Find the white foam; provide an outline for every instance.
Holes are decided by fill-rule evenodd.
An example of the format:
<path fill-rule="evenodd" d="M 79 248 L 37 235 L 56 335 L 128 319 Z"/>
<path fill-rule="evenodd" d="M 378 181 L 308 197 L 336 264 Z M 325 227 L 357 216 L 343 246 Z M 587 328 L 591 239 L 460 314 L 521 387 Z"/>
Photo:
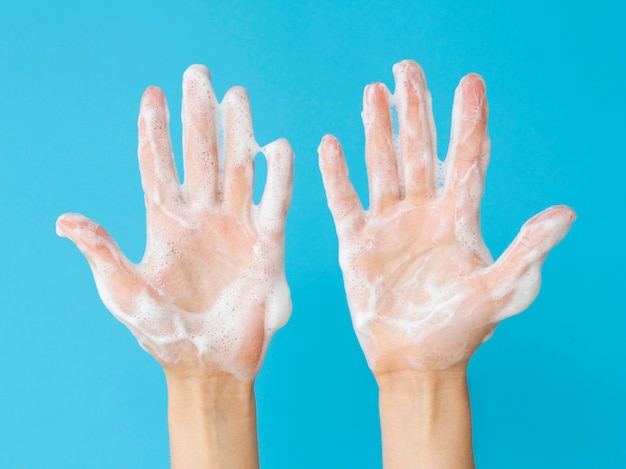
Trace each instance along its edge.
<path fill-rule="evenodd" d="M 287 143 L 282 143 L 280 158 L 271 161 L 271 180 L 275 186 L 265 189 L 282 193 L 264 196 L 268 201 L 263 224 L 259 220 L 261 210 L 250 201 L 234 211 L 219 200 L 192 201 L 193 194 L 178 197 L 183 190 L 179 182 L 171 179 L 173 163 L 167 125 L 162 125 L 164 108 L 159 104 L 158 94 L 147 95 L 138 121 L 146 136 L 139 151 L 149 152 L 153 160 L 142 164 L 142 171 L 153 171 L 158 184 L 145 187 L 148 218 L 146 251 L 140 265 L 132 266 L 133 276 L 125 293 L 111 277 L 120 272 L 96 261 L 92 265 L 97 288 L 106 307 L 131 330 L 143 348 L 165 365 L 185 364 L 217 368 L 243 380 L 253 378 L 258 371 L 269 341 L 275 332 L 287 322 L 291 312 L 290 294 L 284 271 L 284 235 L 281 230 L 289 203 L 293 154 Z M 184 75 L 184 86 L 205 97 L 204 101 L 184 100 L 183 125 L 194 126 L 194 116 L 206 114 L 220 143 L 220 155 L 229 150 L 230 161 L 219 160 L 219 169 L 229 165 L 238 168 L 251 166 L 251 159 L 261 148 L 254 138 L 248 99 L 243 88 L 230 89 L 221 105 L 215 100 L 206 68 L 193 65 Z M 208 145 L 204 135 L 197 134 L 185 145 L 185 152 Z M 74 236 L 61 231 L 76 240 L 83 236 L 91 236 L 91 246 L 99 243 L 96 234 L 84 233 Z M 205 158 L 206 171 L 215 170 L 208 155 L 199 155 Z M 218 178 L 220 188 L 225 175 L 220 170 Z M 281 177 L 289 179 L 280 184 Z M 117 267 L 128 261 L 119 261 Z"/>
<path fill-rule="evenodd" d="M 375 371 L 397 366 L 418 369 L 444 369 L 470 357 L 477 347 L 491 336 L 498 321 L 527 309 L 537 295 L 541 279 L 540 268 L 547 252 L 565 235 L 573 219 L 571 209 L 551 208 L 548 215 L 540 215 L 525 226 L 516 245 L 527 253 L 515 262 L 505 259 L 496 265 L 482 238 L 479 217 L 479 203 L 483 193 L 484 175 L 489 156 L 489 139 L 485 132 L 479 159 L 460 177 L 454 174 L 454 189 L 444 188 L 444 175 L 454 169 L 449 166 L 456 156 L 453 149 L 444 163 L 432 155 L 437 189 L 436 194 L 427 194 L 418 202 L 401 199 L 383 212 L 366 211 L 364 226 L 358 230 L 339 232 L 339 258 L 354 327 L 371 369 Z M 474 122 L 483 122 L 480 108 L 484 103 L 477 98 L 477 107 L 468 106 L 464 116 L 461 107 L 461 95 L 458 90 L 453 119 L 452 149 L 458 144 L 460 123 L 467 126 Z M 337 225 L 356 214 L 346 207 L 332 206 Z M 397 88 L 392 103 L 407 107 L 406 95 Z M 377 117 L 364 110 L 363 117 L 366 132 Z M 402 68 L 394 69 L 396 81 L 405 79 Z M 435 139 L 434 124 L 426 123 L 432 134 L 419 137 Z M 400 144 L 395 143 L 396 160 L 401 168 Z M 425 91 L 428 104 L 430 95 Z"/>

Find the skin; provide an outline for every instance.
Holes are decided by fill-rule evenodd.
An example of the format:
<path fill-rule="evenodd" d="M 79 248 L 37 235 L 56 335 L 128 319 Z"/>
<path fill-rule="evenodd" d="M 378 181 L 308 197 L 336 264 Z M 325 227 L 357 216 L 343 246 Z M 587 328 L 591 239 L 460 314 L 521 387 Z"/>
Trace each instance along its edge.
<path fill-rule="evenodd" d="M 442 468 L 473 468 L 470 409 L 466 373 L 467 362 L 482 342 L 490 337 L 498 321 L 527 309 L 539 291 L 541 266 L 548 252 L 564 237 L 576 216 L 571 207 L 552 206 L 529 220 L 495 263 L 481 237 L 479 213 L 490 149 L 487 127 L 487 104 L 484 81 L 475 73 L 463 77 L 455 93 L 450 144 L 446 158 L 444 184 L 438 189 L 435 136 L 430 97 L 423 72 L 415 62 L 404 61 L 394 66 L 399 133 L 397 151 L 394 145 L 390 108 L 392 96 L 383 84 L 375 83 L 365 88 L 362 114 L 366 138 L 366 160 L 370 197 L 369 210 L 364 210 L 350 180 L 340 144 L 333 136 L 325 135 L 319 148 L 319 162 L 329 206 L 335 222 L 339 243 L 339 254 L 349 307 L 359 342 L 379 386 L 384 466 L 389 469 L 415 467 Z"/>
<path fill-rule="evenodd" d="M 292 192 L 293 154 L 287 140 L 277 140 L 261 149 L 254 140 L 249 102 L 246 91 L 238 86 L 227 91 L 220 107 L 224 130 L 224 154 L 220 155 L 218 140 L 218 106 L 206 67 L 195 65 L 186 70 L 183 80 L 183 149 L 185 180 L 181 185 L 176 174 L 168 126 L 169 115 L 164 95 L 157 87 L 148 88 L 142 98 L 139 117 L 139 160 L 147 214 L 147 247 L 141 263 L 131 263 L 101 226 L 79 214 L 66 214 L 57 219 L 57 233 L 72 240 L 89 261 L 100 295 L 108 309 L 131 329 L 138 342 L 163 365 L 168 388 L 168 406 L 172 468 L 253 468 L 259 466 L 253 384 L 272 334 L 288 320 L 292 308 L 284 273 L 284 226 Z M 262 150 L 268 161 L 267 187 L 258 206 L 252 202 L 254 155 Z"/>

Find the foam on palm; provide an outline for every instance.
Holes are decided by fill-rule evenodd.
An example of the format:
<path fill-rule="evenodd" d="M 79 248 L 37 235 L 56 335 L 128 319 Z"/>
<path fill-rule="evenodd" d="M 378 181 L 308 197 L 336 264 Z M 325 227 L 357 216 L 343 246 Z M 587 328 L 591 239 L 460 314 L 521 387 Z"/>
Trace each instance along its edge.
<path fill-rule="evenodd" d="M 139 156 L 147 211 L 147 246 L 142 262 L 136 265 L 129 262 L 101 227 L 80 215 L 66 213 L 57 222 L 57 234 L 72 238 L 90 262 L 99 293 L 106 307 L 131 330 L 141 345 L 164 365 L 181 366 L 200 366 L 233 374 L 241 379 L 250 379 L 256 374 L 273 333 L 288 321 L 291 309 L 290 295 L 284 272 L 284 225 L 291 189 L 292 153 L 287 142 L 281 139 L 261 149 L 254 138 L 247 95 L 242 88 L 231 88 L 220 105 L 215 101 L 207 69 L 193 65 L 184 75 L 183 123 L 186 181 L 181 187 L 176 174 L 169 136 L 167 108 L 159 89 L 149 89 L 143 99 L 139 118 L 140 138 Z M 263 151 L 268 161 L 268 179 L 261 203 L 257 206 L 252 203 L 253 157 Z M 220 135 L 225 139 L 221 144 L 217 141 Z"/>
<path fill-rule="evenodd" d="M 574 218 L 573 211 L 566 207 L 553 207 L 527 221 L 516 239 L 495 264 L 480 232 L 479 210 L 490 147 L 486 129 L 486 108 L 483 85 L 473 77 L 465 78 L 456 91 L 450 146 L 445 165 L 439 161 L 431 144 L 435 139 L 430 100 L 421 71 L 414 63 L 404 62 L 395 66 L 396 92 L 387 101 L 399 107 L 400 135 L 394 135 L 393 155 L 385 159 L 375 155 L 368 155 L 368 171 L 379 171 L 370 176 L 370 209 L 364 212 L 350 185 L 338 142 L 325 137 L 320 148 L 320 164 L 339 239 L 339 258 L 354 328 L 371 370 L 378 372 L 402 369 L 444 369 L 469 358 L 479 345 L 490 337 L 498 322 L 527 308 L 537 295 L 541 280 L 540 269 L 548 251 L 565 236 Z M 379 85 L 371 85 L 365 90 L 363 119 L 366 135 L 371 142 L 390 131 L 385 109 L 377 108 L 376 99 L 383 99 Z M 422 119 L 408 119 L 409 95 L 416 92 Z M 420 174 L 428 183 L 407 188 Z M 402 150 L 401 139 L 407 142 L 422 142 Z M 390 191 L 398 177 L 400 187 L 395 196 Z M 413 117 L 419 113 L 413 108 Z"/>

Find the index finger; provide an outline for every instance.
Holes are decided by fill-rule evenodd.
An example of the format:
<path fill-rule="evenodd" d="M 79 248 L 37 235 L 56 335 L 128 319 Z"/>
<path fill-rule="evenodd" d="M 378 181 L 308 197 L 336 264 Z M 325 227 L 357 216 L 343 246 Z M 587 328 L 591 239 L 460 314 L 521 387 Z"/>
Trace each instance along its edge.
<path fill-rule="evenodd" d="M 319 164 L 329 208 L 333 217 L 338 234 L 348 231 L 358 230 L 363 225 L 365 216 L 364 210 L 357 194 L 348 176 L 348 170 L 340 143 L 333 135 L 325 135 L 318 149 L 319 157 Z"/>
<path fill-rule="evenodd" d="M 138 123 L 139 137 L 139 144 L 138 153 L 142 184 L 147 201 L 157 204 L 169 204 L 180 200 L 180 185 L 174 164 L 173 155 L 169 131 L 169 113 L 164 95 L 158 87 L 149 87 L 145 91 L 141 101 Z"/>

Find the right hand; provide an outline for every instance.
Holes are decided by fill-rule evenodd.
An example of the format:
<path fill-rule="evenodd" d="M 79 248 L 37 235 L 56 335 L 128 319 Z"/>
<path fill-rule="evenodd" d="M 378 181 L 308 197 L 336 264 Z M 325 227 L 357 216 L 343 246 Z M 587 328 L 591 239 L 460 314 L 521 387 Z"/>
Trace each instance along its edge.
<path fill-rule="evenodd" d="M 183 83 L 183 127 L 185 182 L 181 185 L 176 173 L 168 128 L 169 114 L 163 93 L 156 87 L 148 87 L 142 99 L 139 120 L 139 160 L 147 212 L 147 244 L 144 257 L 138 266 L 130 262 L 102 227 L 81 215 L 65 214 L 56 221 L 59 235 L 70 238 L 83 253 L 91 266 L 100 295 L 107 308 L 130 329 L 141 345 L 167 369 L 184 370 L 201 369 L 206 372 L 232 375 L 241 380 L 253 380 L 259 369 L 269 341 L 276 330 L 287 322 L 291 309 L 290 295 L 284 272 L 284 225 L 291 198 L 293 173 L 293 153 L 287 141 L 281 138 L 260 149 L 254 138 L 249 102 L 245 89 L 239 87 L 229 90 L 221 104 L 217 103 L 206 67 L 194 65 L 185 72 Z M 269 162 L 266 188 L 259 206 L 253 205 L 252 192 L 255 153 L 262 150 Z M 224 155 L 218 155 L 218 115 L 221 111 L 224 124 Z"/>

